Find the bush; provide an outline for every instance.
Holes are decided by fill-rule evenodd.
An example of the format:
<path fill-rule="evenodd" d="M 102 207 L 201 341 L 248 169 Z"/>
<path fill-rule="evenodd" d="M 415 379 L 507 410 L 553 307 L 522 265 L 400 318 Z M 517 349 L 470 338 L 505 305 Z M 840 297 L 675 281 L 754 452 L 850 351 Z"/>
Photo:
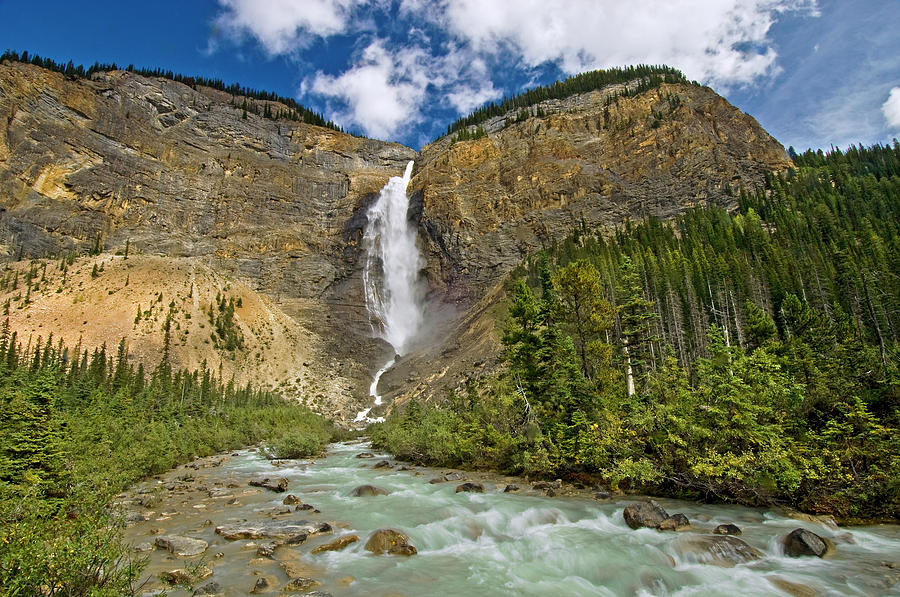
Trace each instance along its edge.
<path fill-rule="evenodd" d="M 322 453 L 330 438 L 314 432 L 307 431 L 305 432 L 292 432 L 262 446 L 262 451 L 268 459 L 296 459 L 313 457 Z"/>

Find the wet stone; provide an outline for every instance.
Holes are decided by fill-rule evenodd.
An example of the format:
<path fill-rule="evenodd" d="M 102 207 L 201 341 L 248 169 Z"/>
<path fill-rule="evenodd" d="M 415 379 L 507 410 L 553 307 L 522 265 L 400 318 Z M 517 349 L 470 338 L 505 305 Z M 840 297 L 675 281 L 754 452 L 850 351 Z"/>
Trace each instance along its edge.
<path fill-rule="evenodd" d="M 417 553 L 416 548 L 409 543 L 409 538 L 406 534 L 394 529 L 380 529 L 373 532 L 365 545 L 365 549 L 377 555 L 386 554 L 410 556 Z"/>
<path fill-rule="evenodd" d="M 653 499 L 647 502 L 643 502 L 626 506 L 623 512 L 623 516 L 627 525 L 632 529 L 638 529 L 643 527 L 650 528 L 657 528 L 659 524 L 669 517 L 668 513 L 657 503 Z"/>
<path fill-rule="evenodd" d="M 828 554 L 833 548 L 833 544 L 828 540 L 806 529 L 799 528 L 794 530 L 783 539 L 784 554 L 792 557 L 811 556 L 815 556 L 821 558 Z"/>
<path fill-rule="evenodd" d="M 306 592 L 321 585 L 321 582 L 311 578 L 303 577 L 293 578 L 284 588 L 283 591 L 289 591 L 294 590 L 304 592 Z"/>
<path fill-rule="evenodd" d="M 359 541 L 359 537 L 356 535 L 345 535 L 334 540 L 326 544 L 321 545 L 313 549 L 310 553 L 315 554 L 330 551 L 338 551 L 342 550 L 351 544 Z"/>
<path fill-rule="evenodd" d="M 369 497 L 383 495 L 388 495 L 389 491 L 372 485 L 362 485 L 353 489 L 350 493 L 350 497 Z"/>
<path fill-rule="evenodd" d="M 656 529 L 662 530 L 679 531 L 687 529 L 691 527 L 691 524 L 688 518 L 682 513 L 677 513 L 661 521 Z"/>
<path fill-rule="evenodd" d="M 727 523 L 718 525 L 713 531 L 714 534 L 721 535 L 725 535 L 738 536 L 742 534 L 741 529 L 737 526 L 731 523 Z"/>
<path fill-rule="evenodd" d="M 214 581 L 200 587 L 194 591 L 194 595 L 214 595 L 223 594 L 222 587 L 216 582 Z"/>
<path fill-rule="evenodd" d="M 283 499 L 282 503 L 289 506 L 292 505 L 297 505 L 302 503 L 299 497 L 293 494 L 289 494 Z"/>
<path fill-rule="evenodd" d="M 265 558 L 274 559 L 275 554 L 275 550 L 279 547 L 279 543 L 273 541 L 259 544 L 257 548 L 257 556 Z"/>
<path fill-rule="evenodd" d="M 470 482 L 466 482 L 459 485 L 455 488 L 455 493 L 465 492 L 476 493 L 484 493 L 484 487 L 482 484 Z"/>
<path fill-rule="evenodd" d="M 267 577 L 259 577 L 250 591 L 251 594 L 258 594 L 268 592 L 273 589 L 275 584 L 273 580 L 272 580 Z"/>
<path fill-rule="evenodd" d="M 257 487 L 261 487 L 276 492 L 282 492 L 286 491 L 289 483 L 288 479 L 285 478 L 273 479 L 266 477 L 266 478 L 251 480 L 248 485 Z"/>
<path fill-rule="evenodd" d="M 282 521 L 278 522 L 249 524 L 245 525 L 232 524 L 219 526 L 215 529 L 216 533 L 229 540 L 248 539 L 285 539 L 289 540 L 302 536 L 304 541 L 307 536 L 331 532 L 331 526 L 326 523 L 309 523 L 305 521 L 299 522 Z"/>
<path fill-rule="evenodd" d="M 178 536 L 168 535 L 163 536 L 158 536 L 155 541 L 155 545 L 160 548 L 165 549 L 174 555 L 183 557 L 199 555 L 208 549 L 208 543 L 204 540 Z"/>
<path fill-rule="evenodd" d="M 714 535 L 692 535 L 686 534 L 678 537 L 672 544 L 681 557 L 690 561 L 715 565 L 722 567 L 732 567 L 738 564 L 763 558 L 763 553 L 742 540 L 732 536 Z"/>

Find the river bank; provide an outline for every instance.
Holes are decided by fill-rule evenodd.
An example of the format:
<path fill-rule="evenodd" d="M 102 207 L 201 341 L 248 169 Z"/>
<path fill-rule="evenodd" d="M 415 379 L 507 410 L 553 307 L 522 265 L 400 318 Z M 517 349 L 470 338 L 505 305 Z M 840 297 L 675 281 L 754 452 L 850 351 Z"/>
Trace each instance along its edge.
<path fill-rule="evenodd" d="M 894 525 L 842 528 L 817 519 L 795 520 L 771 510 L 658 500 L 669 513 L 684 513 L 692 528 L 678 532 L 629 528 L 622 517 L 625 506 L 642 500 L 634 496 L 599 498 L 592 491 L 563 484 L 533 485 L 512 477 L 404 465 L 371 450 L 367 443 L 332 444 L 327 457 L 313 461 L 269 461 L 257 452 L 245 450 L 200 460 L 139 484 L 119 497 L 130 521 L 125 537 L 149 557 L 142 594 L 192 595 L 196 591 L 226 595 L 300 593 L 342 595 L 542 595 L 549 591 L 562 595 L 659 595 L 697 593 L 708 595 L 880 595 L 900 592 L 900 528 Z M 834 553 L 825 558 L 785 558 L 780 540 L 798 526 L 834 542 Z M 410 556 L 374 555 L 364 548 L 372 533 L 387 527 L 404 532 L 418 553 Z M 749 549 L 722 549 L 708 539 L 716 525 L 737 524 Z M 195 582 L 174 587 L 160 577 L 179 569 Z M 180 555 L 170 537 L 190 538 L 196 555 Z M 365 484 L 385 490 L 386 495 L 353 496 L 354 489 Z M 267 477 L 274 488 L 285 478 L 285 492 L 251 485 Z M 483 487 L 483 493 L 456 491 L 465 481 Z M 276 537 L 288 524 L 296 526 L 294 537 Z"/>

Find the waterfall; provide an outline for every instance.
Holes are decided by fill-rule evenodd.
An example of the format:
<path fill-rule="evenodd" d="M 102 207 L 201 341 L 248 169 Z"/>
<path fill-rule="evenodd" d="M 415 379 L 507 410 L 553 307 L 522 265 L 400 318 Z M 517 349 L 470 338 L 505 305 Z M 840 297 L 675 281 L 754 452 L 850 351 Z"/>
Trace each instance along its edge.
<path fill-rule="evenodd" d="M 414 164 L 410 160 L 402 177 L 391 177 L 381 192 L 378 199 L 367 212 L 367 224 L 363 239 L 363 247 L 366 253 L 363 281 L 366 302 L 373 333 L 390 343 L 398 357 L 406 354 L 422 323 L 422 293 L 418 280 L 423 261 L 416 243 L 417 231 L 408 218 L 409 201 L 406 192 Z M 376 389 L 380 378 L 396 361 L 394 356 L 376 374 L 369 389 L 376 406 L 382 403 Z M 356 421 L 370 421 L 367 409 L 357 414 Z"/>

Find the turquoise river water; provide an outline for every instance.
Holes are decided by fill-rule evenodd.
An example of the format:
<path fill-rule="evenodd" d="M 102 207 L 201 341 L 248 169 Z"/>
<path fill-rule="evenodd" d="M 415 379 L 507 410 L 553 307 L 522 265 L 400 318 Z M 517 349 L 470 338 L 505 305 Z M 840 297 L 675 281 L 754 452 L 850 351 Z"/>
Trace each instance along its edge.
<path fill-rule="evenodd" d="M 255 451 L 240 451 L 206 467 L 184 468 L 145 482 L 122 497 L 124 504 L 142 496 L 154 496 L 142 507 L 130 505 L 146 519 L 127 528 L 127 538 L 136 544 L 153 540 L 155 534 L 176 534 L 206 540 L 210 547 L 197 558 L 178 558 L 159 548 L 151 552 L 146 594 L 158 594 L 164 587 L 156 578 L 163 569 L 205 562 L 214 574 L 189 589 L 167 589 L 169 595 L 189 595 L 199 586 L 215 581 L 223 595 L 247 595 L 259 577 L 268 577 L 273 595 L 288 582 L 283 562 L 289 561 L 323 584 L 315 590 L 333 595 L 482 596 L 607 596 L 900 595 L 900 526 L 839 527 L 812 519 L 798 520 L 772 510 L 658 500 L 671 513 L 682 512 L 693 522 L 691 530 L 675 532 L 627 528 L 622 513 L 625 506 L 641 498 L 592 499 L 590 493 L 550 498 L 519 480 L 522 491 L 503 494 L 506 478 L 464 473 L 470 479 L 484 483 L 485 494 L 454 492 L 459 482 L 428 483 L 445 470 L 417 468 L 372 469 L 372 464 L 390 455 L 363 460 L 355 456 L 370 447 L 360 443 L 331 445 L 328 457 L 312 461 L 283 461 L 275 466 Z M 335 533 L 313 538 L 301 545 L 279 547 L 273 557 L 260 557 L 255 550 L 260 541 L 225 539 L 214 531 L 222 524 L 302 520 L 330 522 Z M 723 523 L 734 523 L 742 529 L 741 539 L 761 553 L 761 557 L 746 561 L 734 554 L 685 547 Z M 779 539 L 801 526 L 833 541 L 835 552 L 826 558 L 783 556 Z M 410 557 L 374 555 L 363 549 L 368 536 L 379 528 L 395 528 L 408 534 L 418 553 Z M 321 511 L 290 512 L 281 504 L 285 495 L 247 486 L 248 480 L 265 476 L 288 479 L 288 492 Z M 313 547 L 352 533 L 361 539 L 343 550 L 311 554 Z M 388 496 L 350 497 L 352 488 L 367 483 L 388 490 Z"/>

